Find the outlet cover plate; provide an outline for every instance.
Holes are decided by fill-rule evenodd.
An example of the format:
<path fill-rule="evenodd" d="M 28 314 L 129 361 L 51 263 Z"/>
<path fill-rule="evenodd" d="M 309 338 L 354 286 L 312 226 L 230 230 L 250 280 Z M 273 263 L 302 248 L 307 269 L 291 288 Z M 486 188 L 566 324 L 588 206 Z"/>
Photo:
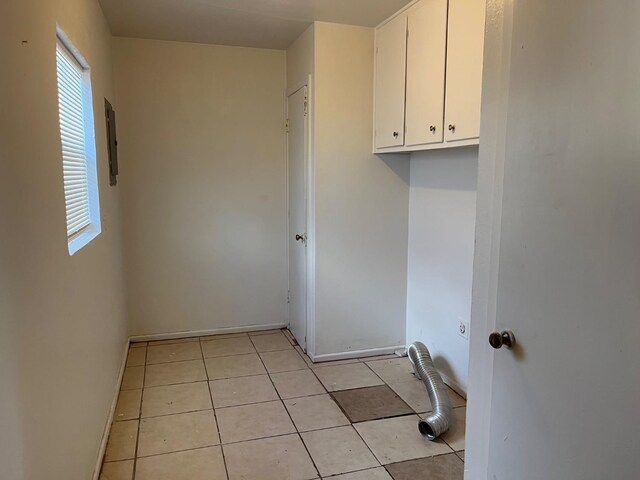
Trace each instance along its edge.
<path fill-rule="evenodd" d="M 457 331 L 458 335 L 467 340 L 469 339 L 469 324 L 463 320 L 460 319 L 459 322 L 458 329 Z"/>

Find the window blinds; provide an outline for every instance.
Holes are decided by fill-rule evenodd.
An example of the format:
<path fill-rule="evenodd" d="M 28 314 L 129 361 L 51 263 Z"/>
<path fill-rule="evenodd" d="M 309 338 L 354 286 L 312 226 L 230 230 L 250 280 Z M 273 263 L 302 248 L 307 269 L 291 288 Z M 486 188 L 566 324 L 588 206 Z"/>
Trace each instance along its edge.
<path fill-rule="evenodd" d="M 67 234 L 68 238 L 74 237 L 90 226 L 91 222 L 87 160 L 87 152 L 85 134 L 86 91 L 83 67 L 58 40 L 56 52 L 60 127 L 62 148 L 64 189 L 66 212 Z"/>

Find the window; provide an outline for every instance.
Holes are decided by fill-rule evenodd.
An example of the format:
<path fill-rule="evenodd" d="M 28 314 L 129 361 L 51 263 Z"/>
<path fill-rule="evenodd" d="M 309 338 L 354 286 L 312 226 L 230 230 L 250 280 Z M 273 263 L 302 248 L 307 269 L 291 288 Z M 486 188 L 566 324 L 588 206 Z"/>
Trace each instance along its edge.
<path fill-rule="evenodd" d="M 61 136 L 66 223 L 69 255 L 72 255 L 86 245 L 101 232 L 98 188 L 97 180 L 95 142 L 91 88 L 89 66 L 67 39 L 63 32 L 58 31 L 56 54 L 58 93 L 60 136 Z"/>

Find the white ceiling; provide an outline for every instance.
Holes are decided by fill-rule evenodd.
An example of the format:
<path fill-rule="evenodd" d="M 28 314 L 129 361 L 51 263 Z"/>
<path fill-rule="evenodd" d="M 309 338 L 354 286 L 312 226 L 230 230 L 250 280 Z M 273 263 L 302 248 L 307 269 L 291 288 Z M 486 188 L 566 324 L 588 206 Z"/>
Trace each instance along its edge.
<path fill-rule="evenodd" d="M 215 44 L 285 49 L 314 21 L 321 21 L 373 27 L 412 0 L 99 0 L 114 35 L 143 38 Z"/>

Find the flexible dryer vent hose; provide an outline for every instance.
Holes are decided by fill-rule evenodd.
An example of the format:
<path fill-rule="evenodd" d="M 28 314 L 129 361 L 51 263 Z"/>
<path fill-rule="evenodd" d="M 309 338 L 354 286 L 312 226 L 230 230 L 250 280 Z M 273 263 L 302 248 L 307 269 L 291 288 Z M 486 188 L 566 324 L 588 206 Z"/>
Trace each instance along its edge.
<path fill-rule="evenodd" d="M 420 342 L 415 342 L 408 347 L 408 356 L 417 377 L 424 382 L 432 407 L 432 412 L 423 418 L 418 423 L 418 428 L 421 434 L 432 441 L 446 432 L 449 428 L 452 416 L 452 409 L 450 400 L 444 383 L 440 375 L 434 366 L 429 352 L 426 346 Z"/>

